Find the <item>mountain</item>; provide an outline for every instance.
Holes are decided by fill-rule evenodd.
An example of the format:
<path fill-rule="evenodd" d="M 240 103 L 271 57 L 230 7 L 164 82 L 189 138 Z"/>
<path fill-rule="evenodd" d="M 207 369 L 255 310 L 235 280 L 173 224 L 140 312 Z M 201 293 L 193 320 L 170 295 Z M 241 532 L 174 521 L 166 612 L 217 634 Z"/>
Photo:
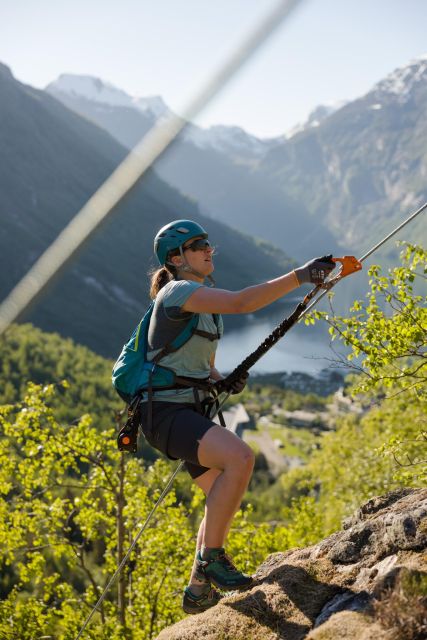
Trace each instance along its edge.
<path fill-rule="evenodd" d="M 372 499 L 360 507 L 354 516 L 345 521 L 341 530 L 312 546 L 270 555 L 256 572 L 254 586 L 249 590 L 224 597 L 214 608 L 196 616 L 189 616 L 172 626 L 166 628 L 157 636 L 157 640 L 199 640 L 203 628 L 203 638 L 211 640 L 303 640 L 385 640 L 390 639 L 415 640 L 425 638 L 427 631 L 426 611 L 427 555 L 427 489 L 402 489 Z"/>
<path fill-rule="evenodd" d="M 46 91 L 74 110 L 91 119 L 105 128 L 124 145 L 130 147 L 134 146 L 158 117 L 172 113 L 160 97 L 135 97 L 97 77 L 68 74 L 61 74 L 58 79 L 47 86 Z M 218 125 L 205 129 L 189 123 L 182 135 L 181 139 L 192 143 L 201 149 L 210 149 L 229 154 L 233 157 L 246 159 L 250 156 L 257 159 L 276 143 L 276 139 L 262 140 L 245 132 L 242 128 Z M 125 121 L 129 116 L 129 110 L 137 111 L 139 118 L 134 115 L 129 124 Z M 120 113 L 126 118 L 118 117 Z"/>
<path fill-rule="evenodd" d="M 291 195 L 296 201 L 303 199 L 309 212 L 314 219 L 322 219 L 334 234 L 340 244 L 354 247 L 362 253 L 425 201 L 427 196 L 427 115 L 425 107 L 427 100 L 427 58 L 420 58 L 395 71 L 373 87 L 366 95 L 340 108 L 313 128 L 309 128 L 278 144 L 264 156 L 256 171 L 257 175 L 280 187 L 286 196 Z M 421 242 L 427 241 L 425 220 L 420 218 L 407 228 L 403 237 Z M 390 244 L 387 251 L 394 251 Z"/>
<path fill-rule="evenodd" d="M 338 247 L 333 236 L 322 222 L 310 216 L 303 197 L 298 200 L 285 194 L 280 186 L 274 184 L 255 169 L 269 150 L 273 150 L 281 139 L 261 140 L 248 134 L 238 127 L 215 127 L 205 130 L 189 123 L 180 136 L 156 164 L 156 170 L 163 179 L 199 203 L 201 213 L 268 241 L 301 260 L 333 251 Z M 153 124 L 157 117 L 154 111 L 139 109 L 137 99 L 128 96 L 124 99 L 121 91 L 117 89 L 113 99 L 111 90 L 97 91 L 97 87 L 110 86 L 96 78 L 91 78 L 92 86 L 87 87 L 88 79 L 77 76 L 62 76 L 56 81 L 47 86 L 47 91 L 77 113 L 91 120 L 105 129 L 122 144 L 131 149 Z"/>
<path fill-rule="evenodd" d="M 156 165 L 160 175 L 183 192 L 197 199 L 203 213 L 267 240 L 301 259 L 325 252 L 363 253 L 427 199 L 427 118 L 425 108 L 427 97 L 427 58 L 419 58 L 396 70 L 376 85 L 364 96 L 351 102 L 319 106 L 310 115 L 307 121 L 280 137 L 270 140 L 259 140 L 235 127 L 214 127 L 206 131 L 188 124 L 187 132 Z M 123 107 L 109 105 L 109 115 L 101 118 L 90 96 L 86 91 L 84 107 L 69 94 L 60 96 L 70 107 L 92 119 L 128 146 L 133 146 L 150 126 L 146 114 L 133 108 L 133 114 L 122 112 Z M 427 239 L 424 221 L 420 218 L 407 228 L 401 238 L 423 242 Z M 395 259 L 394 245 L 389 244 L 383 253 L 386 258 Z M 54 91 L 55 82 L 48 89 Z"/>
<path fill-rule="evenodd" d="M 163 182 L 154 172 L 150 170 L 117 207 L 115 214 L 80 251 L 80 256 L 64 272 L 43 299 L 26 317 L 41 328 L 68 336 L 102 354 L 111 357 L 116 354 L 145 309 L 148 299 L 147 265 L 154 265 L 152 243 L 155 232 L 164 224 L 179 217 L 195 219 L 208 228 L 212 239 L 219 247 L 216 275 L 218 284 L 226 288 L 237 289 L 278 275 L 291 267 L 291 261 L 280 251 L 233 230 L 224 224 L 201 215 L 196 204 Z M 1 280 L 0 295 L 4 297 L 126 155 L 127 151 L 105 131 L 88 120 L 77 115 L 47 93 L 19 83 L 5 65 L 0 65 L 0 162 L 3 169 L 0 175 L 0 206 L 2 251 L 0 255 Z"/>
<path fill-rule="evenodd" d="M 296 125 L 286 132 L 283 139 L 288 139 L 301 132 L 317 126 L 333 113 L 346 104 L 346 101 L 339 101 L 337 102 L 325 105 L 319 105 L 311 111 L 306 121 Z"/>

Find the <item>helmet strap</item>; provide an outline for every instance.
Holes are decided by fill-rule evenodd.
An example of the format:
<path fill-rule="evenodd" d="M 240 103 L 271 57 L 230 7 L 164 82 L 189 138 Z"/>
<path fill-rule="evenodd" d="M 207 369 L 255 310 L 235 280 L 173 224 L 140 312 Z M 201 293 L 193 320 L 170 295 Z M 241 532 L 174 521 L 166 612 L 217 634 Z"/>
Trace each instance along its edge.
<path fill-rule="evenodd" d="M 211 275 L 206 276 L 191 267 L 188 263 L 186 259 L 181 245 L 179 249 L 180 254 L 183 260 L 183 265 L 178 268 L 188 273 L 191 273 L 204 280 L 207 278 L 209 281 L 211 287 L 215 286 L 215 281 Z"/>

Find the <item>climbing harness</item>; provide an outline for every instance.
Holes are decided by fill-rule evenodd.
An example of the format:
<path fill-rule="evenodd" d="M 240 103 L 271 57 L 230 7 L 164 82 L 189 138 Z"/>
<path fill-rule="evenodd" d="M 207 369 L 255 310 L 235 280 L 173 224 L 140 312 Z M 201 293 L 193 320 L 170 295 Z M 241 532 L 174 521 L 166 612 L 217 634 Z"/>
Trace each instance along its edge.
<path fill-rule="evenodd" d="M 213 385 L 214 395 L 213 401 L 205 407 L 206 416 L 207 414 L 212 420 L 230 395 L 230 386 L 245 373 L 275 344 L 312 308 L 343 278 L 362 269 L 362 263 L 380 247 L 427 208 L 427 202 L 366 253 L 358 260 L 351 255 L 333 259 L 341 264 L 339 272 L 321 285 L 314 287 L 297 306 L 292 314 L 280 323 L 259 347 L 252 353 L 224 379 Z M 161 494 L 131 544 L 127 552 L 107 584 L 102 594 L 86 619 L 75 640 L 79 640 L 90 621 L 106 597 L 109 590 L 128 562 L 131 554 L 159 506 L 171 488 L 175 478 L 184 466 L 184 461 L 181 461 L 167 482 Z"/>
<path fill-rule="evenodd" d="M 124 401 L 128 403 L 128 415 L 126 423 L 119 433 L 117 439 L 117 444 L 120 451 L 136 452 L 138 432 L 140 423 L 140 406 L 145 394 L 148 405 L 147 424 L 147 431 L 150 435 L 152 428 L 152 404 L 155 390 L 192 389 L 196 408 L 199 413 L 203 412 L 199 391 L 209 392 L 212 386 L 209 380 L 176 375 L 173 370 L 159 364 L 164 357 L 179 350 L 195 335 L 211 341 L 220 339 L 219 318 L 218 314 L 211 314 L 216 328 L 216 333 L 211 333 L 198 329 L 199 314 L 194 313 L 181 331 L 172 341 L 168 343 L 149 361 L 148 356 L 148 331 L 154 308 L 154 300 L 132 334 L 131 338 L 123 347 L 119 357 L 113 367 L 112 376 L 112 382 L 117 392 Z"/>

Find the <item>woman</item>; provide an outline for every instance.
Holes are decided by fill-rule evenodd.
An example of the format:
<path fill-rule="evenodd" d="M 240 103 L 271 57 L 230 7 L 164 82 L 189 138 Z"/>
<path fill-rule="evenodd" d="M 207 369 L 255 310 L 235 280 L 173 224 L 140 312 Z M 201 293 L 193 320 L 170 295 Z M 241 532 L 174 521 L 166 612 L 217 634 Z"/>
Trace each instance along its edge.
<path fill-rule="evenodd" d="M 204 381 L 216 382 L 222 378 L 215 366 L 216 345 L 224 330 L 220 313 L 251 313 L 273 302 L 305 282 L 321 283 L 335 266 L 329 258 L 315 259 L 300 268 L 273 280 L 237 291 L 220 290 L 204 286 L 204 282 L 214 272 L 213 258 L 214 250 L 208 240 L 208 233 L 198 224 L 189 220 L 176 220 L 163 227 L 155 236 L 154 249 L 161 266 L 152 276 L 151 295 L 155 302 L 148 333 L 148 359 L 152 360 L 161 349 L 178 335 L 193 313 L 199 314 L 198 330 L 184 346 L 162 358 L 161 365 L 172 369 L 178 376 L 201 382 L 198 392 L 188 387 L 154 391 L 150 420 L 146 420 L 149 409 L 146 402 L 142 409 L 142 422 L 146 425 L 150 422 L 150 430 L 143 426 L 147 439 L 156 447 L 171 458 L 186 460 L 187 469 L 195 482 L 206 495 L 205 515 L 200 525 L 197 539 L 196 554 L 189 583 L 184 592 L 183 607 L 187 613 L 199 613 L 216 604 L 221 595 L 212 585 L 222 590 L 244 589 L 251 585 L 252 578 L 239 571 L 225 554 L 224 543 L 234 515 L 239 507 L 253 470 L 254 455 L 249 446 L 233 433 L 218 425 L 197 411 L 194 392 L 202 399 L 208 395 L 202 390 Z M 245 387 L 245 378 L 234 384 L 232 392 L 239 393 Z"/>

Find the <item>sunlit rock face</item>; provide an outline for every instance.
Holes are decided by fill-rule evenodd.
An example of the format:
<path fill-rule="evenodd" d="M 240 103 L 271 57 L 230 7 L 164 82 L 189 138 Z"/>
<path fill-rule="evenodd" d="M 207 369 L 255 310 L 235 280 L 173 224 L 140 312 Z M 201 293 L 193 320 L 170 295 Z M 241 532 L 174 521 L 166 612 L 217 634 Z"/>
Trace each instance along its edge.
<path fill-rule="evenodd" d="M 269 556 L 255 574 L 255 583 L 251 590 L 224 598 L 217 606 L 200 615 L 189 617 L 160 633 L 158 640 L 197 640 L 202 637 L 208 640 L 297 640 L 305 638 L 309 640 L 385 640 L 389 638 L 407 638 L 411 640 L 427 636 L 426 608 L 427 572 L 427 489 L 405 489 L 372 499 L 342 524 L 344 528 L 315 545 Z"/>

